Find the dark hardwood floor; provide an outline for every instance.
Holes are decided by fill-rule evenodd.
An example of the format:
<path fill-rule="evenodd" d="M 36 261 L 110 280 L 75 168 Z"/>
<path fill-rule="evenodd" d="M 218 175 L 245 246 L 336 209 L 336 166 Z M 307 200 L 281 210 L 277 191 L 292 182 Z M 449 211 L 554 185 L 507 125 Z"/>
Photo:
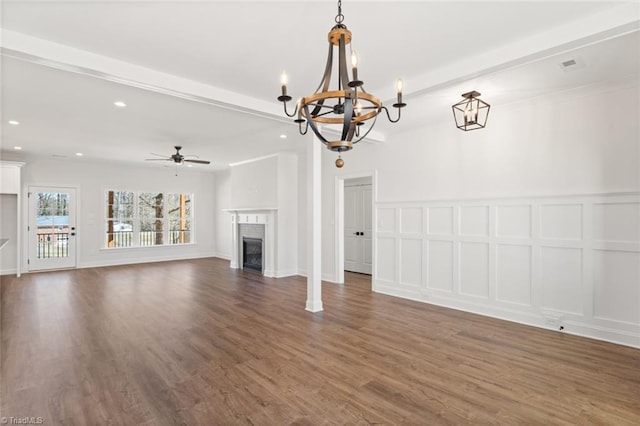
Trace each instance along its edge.
<path fill-rule="evenodd" d="M 274 279 L 230 269 L 228 262 L 217 258 L 149 264 L 28 274 L 21 277 L 3 276 L 1 282 L 1 416 L 16 418 L 41 417 L 45 425 L 155 425 L 176 424 L 199 425 L 444 424 L 579 424 L 640 425 L 640 350 L 544 330 L 372 293 L 368 276 L 348 273 L 346 286 L 323 285 L 324 313 L 305 312 L 306 280 L 301 277 Z"/>

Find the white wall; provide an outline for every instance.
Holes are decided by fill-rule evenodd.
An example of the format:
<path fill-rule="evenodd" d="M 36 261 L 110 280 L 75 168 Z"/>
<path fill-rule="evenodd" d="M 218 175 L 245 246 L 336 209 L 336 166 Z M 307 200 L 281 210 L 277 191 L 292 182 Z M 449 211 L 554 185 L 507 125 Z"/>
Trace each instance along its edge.
<path fill-rule="evenodd" d="M 278 210 L 277 214 L 278 220 L 278 227 L 276 231 L 278 236 L 278 251 L 276 259 L 278 276 L 285 276 L 296 275 L 298 272 L 298 219 L 299 215 L 298 208 L 298 159 L 296 153 L 280 153 L 278 156 L 278 181 L 277 185 L 278 203 Z"/>
<path fill-rule="evenodd" d="M 230 213 L 223 210 L 232 208 L 231 197 L 231 173 L 228 168 L 227 170 L 219 171 L 215 173 L 215 245 L 216 257 L 231 260 L 232 242 L 232 227 Z"/>
<path fill-rule="evenodd" d="M 334 177 L 377 171 L 377 223 L 374 290 L 541 326 L 564 325 L 565 331 L 640 346 L 640 299 L 638 279 L 640 245 L 638 207 L 640 148 L 638 96 L 638 82 L 633 80 L 612 89 L 593 88 L 509 105 L 493 105 L 486 130 L 463 132 L 455 128 L 452 118 L 425 123 L 392 135 L 382 144 L 361 144 L 344 156 L 345 168 L 337 170 L 333 164 L 335 156 L 327 151 L 323 159 L 323 275 L 335 279 L 334 248 Z M 450 226 L 449 232 L 438 236 L 429 232 L 430 219 L 442 226 Z M 531 229 L 530 234 L 501 238 L 503 230 Z M 437 280 L 443 266 L 451 265 L 451 276 Z M 579 228 L 579 236 L 566 234 L 570 225 Z M 551 241 L 544 233 L 559 232 Z M 403 129 L 402 121 L 393 128 Z"/>
<path fill-rule="evenodd" d="M 229 171 L 217 172 L 216 193 L 216 228 L 219 232 L 216 238 L 216 251 L 218 256 L 227 259 L 232 258 L 232 231 L 231 214 L 224 209 L 256 210 L 267 209 L 275 209 L 275 234 L 276 238 L 275 269 L 274 273 L 276 277 L 294 275 L 298 274 L 298 210 L 299 206 L 298 195 L 298 155 L 292 152 L 283 152 L 267 157 L 259 158 L 232 165 Z"/>
<path fill-rule="evenodd" d="M 298 275 L 307 276 L 307 237 L 308 233 L 307 206 L 307 164 L 306 149 L 301 149 L 298 153 L 298 218 L 298 266 L 297 264 Z M 313 143 L 313 140 L 310 136 L 301 141 L 301 147 L 304 148 L 303 143 Z"/>
<path fill-rule="evenodd" d="M 29 185 L 48 186 L 69 186 L 78 188 L 77 195 L 78 202 L 77 215 L 77 267 L 88 267 L 214 256 L 215 252 L 214 235 L 215 226 L 214 217 L 215 205 L 214 195 L 215 179 L 213 173 L 181 169 L 177 177 L 174 168 L 156 168 L 96 162 L 83 158 L 75 160 L 37 159 L 27 162 L 22 172 L 23 190 L 25 194 Z M 117 189 L 143 191 L 187 192 L 194 194 L 194 229 L 195 243 L 182 246 L 166 246 L 135 248 L 105 249 L 105 214 L 104 195 L 106 189 Z M 27 271 L 29 267 L 24 263 L 23 270 Z M 24 210 L 25 214 L 28 210 L 25 200 Z M 25 247 L 25 261 L 28 254 Z M 27 235 L 24 239 L 26 247 Z"/>
<path fill-rule="evenodd" d="M 231 203 L 233 207 L 238 209 L 247 208 L 277 208 L 278 198 L 278 156 L 274 155 L 257 160 L 252 160 L 248 162 L 232 166 L 231 189 Z"/>
<path fill-rule="evenodd" d="M 17 195 L 9 194 L 0 194 L 0 238 L 9 239 L 8 243 L 0 250 L 0 275 L 12 274 L 16 272 L 17 256 Z"/>

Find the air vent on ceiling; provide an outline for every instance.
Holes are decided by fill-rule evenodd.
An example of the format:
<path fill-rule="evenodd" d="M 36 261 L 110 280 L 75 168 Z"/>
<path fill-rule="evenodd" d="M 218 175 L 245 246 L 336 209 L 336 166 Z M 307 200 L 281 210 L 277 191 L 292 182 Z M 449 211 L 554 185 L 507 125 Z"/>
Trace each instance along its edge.
<path fill-rule="evenodd" d="M 570 58 L 559 62 L 559 66 L 563 71 L 568 72 L 583 68 L 586 66 L 579 56 L 574 58 Z"/>

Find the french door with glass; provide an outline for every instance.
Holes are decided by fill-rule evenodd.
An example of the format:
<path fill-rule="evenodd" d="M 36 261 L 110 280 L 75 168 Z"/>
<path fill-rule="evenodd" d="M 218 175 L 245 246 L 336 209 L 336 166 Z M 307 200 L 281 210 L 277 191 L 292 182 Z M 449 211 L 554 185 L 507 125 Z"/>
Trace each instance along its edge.
<path fill-rule="evenodd" d="M 76 264 L 76 196 L 75 188 L 50 187 L 41 187 L 31 186 L 28 193 L 29 205 L 29 217 L 28 234 L 29 248 L 28 267 L 29 271 L 52 269 L 74 268 Z"/>

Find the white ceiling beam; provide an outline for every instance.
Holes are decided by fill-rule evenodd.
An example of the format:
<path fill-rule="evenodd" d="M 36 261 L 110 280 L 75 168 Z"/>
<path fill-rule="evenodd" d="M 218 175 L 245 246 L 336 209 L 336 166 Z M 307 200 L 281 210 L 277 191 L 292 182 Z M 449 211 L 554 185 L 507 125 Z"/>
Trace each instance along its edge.
<path fill-rule="evenodd" d="M 178 76 L 133 64 L 109 57 L 1 28 L 0 51 L 2 55 L 54 68 L 102 79 L 116 83 L 130 86 L 192 101 L 204 103 L 244 113 L 258 116 L 294 125 L 293 121 L 284 115 L 281 104 L 276 102 L 269 102 Z M 368 135 L 367 140 L 373 142 L 384 142 L 385 138 L 383 134 L 374 130 Z M 331 133 L 340 134 L 336 129 L 326 129 Z"/>
<path fill-rule="evenodd" d="M 278 118 L 282 115 L 280 106 L 276 103 L 272 103 L 174 75 L 169 74 L 116 59 L 5 29 L 1 29 L 0 43 L 3 55 L 51 67 L 94 77 L 147 90 L 219 106 L 225 108 L 272 118 Z"/>
<path fill-rule="evenodd" d="M 640 30 L 640 4 L 636 2 L 625 2 L 614 8 L 609 8 L 599 13 L 585 17 L 523 39 L 515 40 L 501 47 L 462 58 L 456 62 L 430 71 L 410 80 L 405 93 L 405 100 L 482 76 L 516 67 L 568 51 Z M 392 100 L 395 94 L 388 87 L 377 91 L 383 98 Z"/>

